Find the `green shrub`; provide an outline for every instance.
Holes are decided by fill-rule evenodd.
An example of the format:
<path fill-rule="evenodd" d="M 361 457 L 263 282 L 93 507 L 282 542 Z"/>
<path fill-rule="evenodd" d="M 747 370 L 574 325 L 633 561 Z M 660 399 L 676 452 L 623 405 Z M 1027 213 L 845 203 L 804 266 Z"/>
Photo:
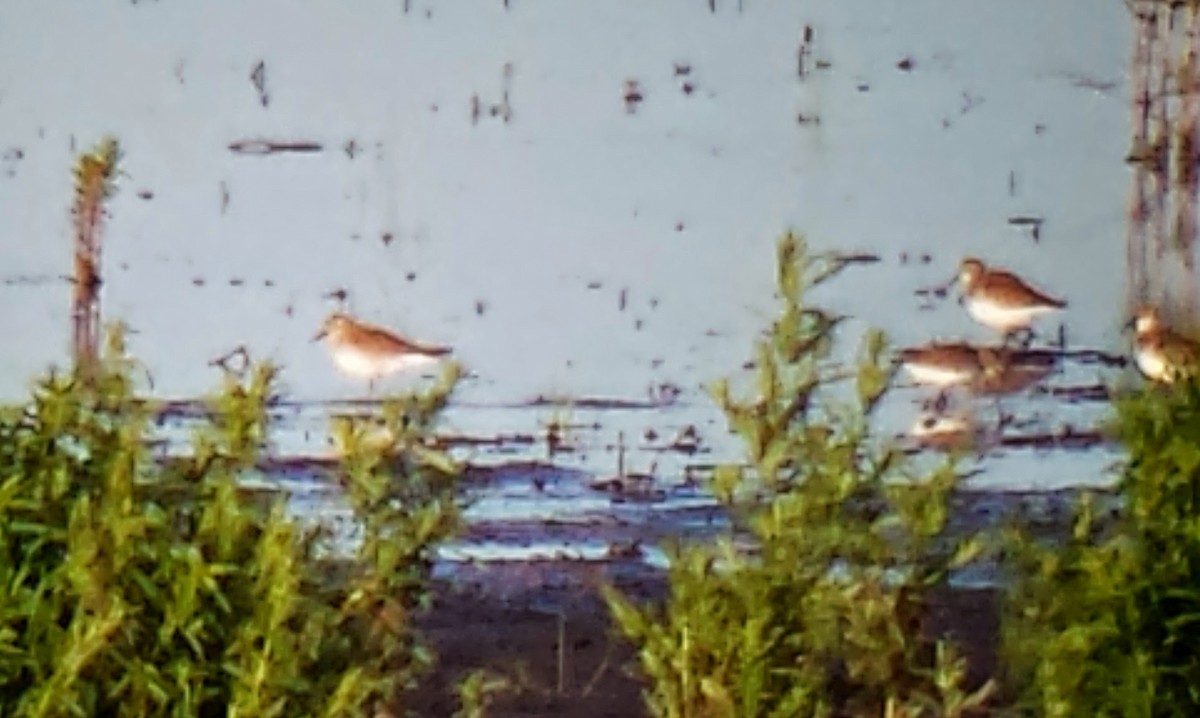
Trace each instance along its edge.
<path fill-rule="evenodd" d="M 871 332 L 863 341 L 852 400 L 837 402 L 839 386 L 830 386 L 825 367 L 840 319 L 803 303 L 805 290 L 835 275 L 845 264 L 830 256 L 811 256 L 798 238 L 788 234 L 778 244 L 778 286 L 783 304 L 781 315 L 757 348 L 757 385 L 753 397 L 739 401 L 724 381 L 712 390 L 731 427 L 746 443 L 750 470 L 729 466 L 717 471 L 712 489 L 756 547 L 751 553 L 737 549 L 732 535 L 712 545 L 676 546 L 669 574 L 670 594 L 664 607 L 638 606 L 611 589 L 606 594 L 620 630 L 638 646 L 640 666 L 649 683 L 645 697 L 653 715 L 675 717 L 960 716 L 984 701 L 991 684 L 970 696 L 963 689 L 965 666 L 951 645 L 930 643 L 922 630 L 929 592 L 945 584 L 949 570 L 971 559 L 980 544 L 947 537 L 948 499 L 957 482 L 949 464 L 929 476 L 913 477 L 899 452 L 869 441 L 867 420 L 891 381 L 882 334 Z"/>
<path fill-rule="evenodd" d="M 41 380 L 28 403 L 5 410 L 0 418 L 0 716 L 268 717 L 385 715 L 402 709 L 402 696 L 431 660 L 412 629 L 411 614 L 424 601 L 432 545 L 456 528 L 452 465 L 443 457 L 421 448 L 421 440 L 454 386 L 454 373 L 429 393 L 396 401 L 384 412 L 394 442 L 386 448 L 363 449 L 359 421 L 341 427 L 349 450 L 339 475 L 363 530 L 363 541 L 350 560 L 322 559 L 323 534 L 288 517 L 282 497 L 263 497 L 239 488 L 238 481 L 261 462 L 270 426 L 267 410 L 277 371 L 264 364 L 228 378 L 223 393 L 208 404 L 209 422 L 195 433 L 191 456 L 156 462 L 148 448 L 154 407 L 133 395 L 133 368 L 116 333 L 98 367 Z"/>
<path fill-rule="evenodd" d="M 1129 452 L 1118 487 L 1121 508 L 1115 517 L 1098 516 L 1095 502 L 1087 500 L 1080 505 L 1073 533 L 1064 545 L 1033 541 L 1022 532 L 1014 532 L 1012 569 L 1017 578 L 1009 598 L 1004 642 L 1014 684 L 1022 690 L 1021 710 L 1040 716 L 1117 716 L 1124 718 L 1200 715 L 1200 648 L 1194 633 L 1200 625 L 1200 442 L 1200 383 L 1194 378 L 1170 388 L 1154 387 L 1117 402 L 1116 433 Z"/>

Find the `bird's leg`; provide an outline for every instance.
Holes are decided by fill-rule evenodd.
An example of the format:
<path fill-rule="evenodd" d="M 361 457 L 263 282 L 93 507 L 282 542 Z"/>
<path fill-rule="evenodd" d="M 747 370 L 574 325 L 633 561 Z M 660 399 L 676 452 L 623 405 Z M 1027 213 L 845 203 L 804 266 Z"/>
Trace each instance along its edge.
<path fill-rule="evenodd" d="M 944 413 L 948 406 L 949 402 L 949 390 L 946 388 L 942 388 L 938 393 L 933 404 L 934 411 L 939 414 Z"/>
<path fill-rule="evenodd" d="M 997 422 L 996 427 L 998 433 L 1002 432 L 1005 427 L 1011 422 L 1012 418 L 1011 416 L 1006 416 L 1001 404 L 1000 396 L 998 394 L 992 398 L 997 417 Z"/>

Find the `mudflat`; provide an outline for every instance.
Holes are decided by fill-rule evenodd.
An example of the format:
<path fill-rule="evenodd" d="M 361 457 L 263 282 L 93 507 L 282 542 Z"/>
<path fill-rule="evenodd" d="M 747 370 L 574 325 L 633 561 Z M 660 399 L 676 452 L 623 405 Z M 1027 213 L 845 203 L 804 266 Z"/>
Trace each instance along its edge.
<path fill-rule="evenodd" d="M 666 591 L 665 575 L 640 570 L 632 571 L 619 563 L 548 561 L 469 566 L 452 581 L 438 583 L 432 608 L 418 623 L 438 658 L 434 672 L 425 679 L 409 707 L 429 718 L 451 716 L 460 708 L 455 686 L 471 671 L 484 668 L 508 680 L 510 687 L 494 696 L 486 715 L 492 718 L 540 718 L 544 717 L 615 718 L 647 716 L 633 647 L 620 636 L 599 593 L 599 586 L 606 581 L 639 600 L 661 601 Z M 995 589 L 949 589 L 933 594 L 925 630 L 932 636 L 951 638 L 968 660 L 968 684 L 976 687 L 996 673 L 1000 596 Z"/>

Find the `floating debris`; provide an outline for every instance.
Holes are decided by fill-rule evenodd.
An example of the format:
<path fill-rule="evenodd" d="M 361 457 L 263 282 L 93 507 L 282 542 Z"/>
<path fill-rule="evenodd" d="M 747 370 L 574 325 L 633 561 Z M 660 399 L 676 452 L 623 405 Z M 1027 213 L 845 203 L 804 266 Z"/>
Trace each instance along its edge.
<path fill-rule="evenodd" d="M 208 366 L 218 367 L 225 371 L 237 375 L 243 375 L 250 365 L 250 359 L 249 352 L 243 344 L 238 346 L 226 353 L 209 361 Z"/>
<path fill-rule="evenodd" d="M 985 102 L 984 98 L 971 95 L 967 90 L 962 92 L 963 103 L 960 107 L 960 115 L 965 115 L 972 110 Z"/>
<path fill-rule="evenodd" d="M 265 62 L 261 60 L 252 68 L 250 78 L 258 94 L 260 103 L 265 109 L 269 104 L 269 95 L 266 88 Z"/>
<path fill-rule="evenodd" d="M 1102 384 L 1091 384 L 1093 385 L 1071 386 L 1040 387 L 1037 393 L 1074 403 L 1086 401 L 1106 402 L 1111 401 L 1112 396 L 1108 387 Z"/>
<path fill-rule="evenodd" d="M 807 61 L 812 53 L 811 45 L 813 41 L 814 33 L 811 25 L 806 24 L 803 29 L 802 38 L 797 53 L 797 77 L 803 81 L 808 72 Z"/>
<path fill-rule="evenodd" d="M 48 275 L 19 274 L 3 278 L 3 284 L 10 286 L 39 286 L 60 281 L 71 283 L 75 281 L 73 277 Z"/>
<path fill-rule="evenodd" d="M 625 109 L 628 114 L 634 114 L 639 104 L 645 99 L 639 82 L 635 79 L 625 80 L 623 94 L 623 100 L 625 104 Z"/>
<path fill-rule="evenodd" d="M 1039 226 L 1044 222 L 1044 218 L 1033 216 L 1015 216 L 1008 218 L 1008 224 L 1016 226 Z"/>
<path fill-rule="evenodd" d="M 1023 228 L 1030 227 L 1032 239 L 1035 243 L 1040 241 L 1040 233 L 1044 220 L 1042 217 L 1034 216 L 1016 216 L 1008 218 L 1008 224 L 1015 227 Z"/>
<path fill-rule="evenodd" d="M 878 254 L 862 252 L 848 252 L 844 253 L 838 253 L 833 256 L 834 260 L 840 264 L 871 264 L 880 262 L 881 258 Z"/>
<path fill-rule="evenodd" d="M 531 399 L 514 404 L 518 408 L 557 407 L 569 406 L 576 409 L 657 409 L 667 405 L 670 400 L 666 399 L 658 400 L 654 398 L 647 400 L 593 397 L 564 397 L 539 395 Z"/>
<path fill-rule="evenodd" d="M 246 139 L 233 142 L 228 145 L 228 149 L 234 153 L 252 155 L 266 155 L 284 153 L 315 153 L 323 151 L 323 145 L 317 142 L 305 141 L 276 141 L 264 139 Z"/>
<path fill-rule="evenodd" d="M 625 454 L 624 433 L 619 431 L 617 449 L 618 453 L 617 466 L 617 476 L 593 479 L 588 484 L 591 489 L 608 493 L 614 501 L 626 501 L 633 500 L 643 502 L 647 501 L 654 502 L 666 500 L 666 492 L 655 487 L 656 477 L 655 478 L 656 464 L 652 464 L 649 473 L 627 472 L 625 465 Z"/>

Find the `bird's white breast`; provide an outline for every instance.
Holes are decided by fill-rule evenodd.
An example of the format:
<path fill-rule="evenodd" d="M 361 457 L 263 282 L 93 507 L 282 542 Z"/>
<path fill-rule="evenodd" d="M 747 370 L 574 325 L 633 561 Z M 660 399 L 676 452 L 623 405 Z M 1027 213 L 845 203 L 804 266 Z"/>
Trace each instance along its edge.
<path fill-rule="evenodd" d="M 965 367 L 954 367 L 917 363 L 905 363 L 904 367 L 914 380 L 920 383 L 944 386 L 968 382 L 973 377 L 975 372 Z"/>
<path fill-rule="evenodd" d="M 363 378 L 375 378 L 402 371 L 432 364 L 437 360 L 433 357 L 422 354 L 405 354 L 383 355 L 365 352 L 354 346 L 342 346 L 333 349 L 333 356 L 336 366 L 348 375 Z"/>
<path fill-rule="evenodd" d="M 966 307 L 971 316 L 980 323 L 997 330 L 1004 331 L 1027 328 L 1036 316 L 1047 312 L 1054 311 L 1054 307 L 1041 305 L 1023 306 L 1011 306 L 1002 304 L 987 297 L 971 297 L 966 300 Z"/>
<path fill-rule="evenodd" d="M 1135 358 L 1138 368 L 1146 376 L 1157 381 L 1170 380 L 1170 368 L 1162 354 L 1152 349 L 1139 347 L 1135 353 Z"/>

